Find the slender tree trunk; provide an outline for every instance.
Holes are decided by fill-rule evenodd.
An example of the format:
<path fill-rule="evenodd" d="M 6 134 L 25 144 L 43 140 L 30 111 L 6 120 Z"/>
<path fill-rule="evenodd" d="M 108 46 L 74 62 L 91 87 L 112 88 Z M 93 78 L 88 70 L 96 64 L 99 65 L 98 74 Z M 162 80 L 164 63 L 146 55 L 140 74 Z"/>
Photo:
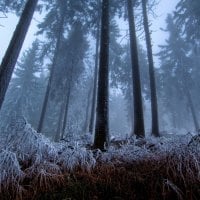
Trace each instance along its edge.
<path fill-rule="evenodd" d="M 188 102 L 191 112 L 194 124 L 196 131 L 199 131 L 199 127 L 200 127 L 198 122 L 194 106 L 191 96 L 190 92 L 187 86 L 185 87 L 186 91 L 186 97 L 187 95 Z"/>
<path fill-rule="evenodd" d="M 70 73 L 70 77 L 68 83 L 67 92 L 65 98 L 64 114 L 64 117 L 62 127 L 61 139 L 65 138 L 64 137 L 66 127 L 68 114 L 69 104 L 71 92 L 71 90 L 73 78 L 74 61 L 72 60 L 71 68 Z"/>
<path fill-rule="evenodd" d="M 66 95 L 65 93 L 64 97 L 61 107 L 59 118 L 57 130 L 57 134 L 55 135 L 59 136 L 57 138 L 57 142 L 60 139 L 64 139 L 64 135 L 67 121 L 68 110 L 69 106 L 69 102 L 71 91 L 71 83 L 72 81 L 70 77 L 70 81 L 69 79 L 68 84 L 66 91 Z M 70 72 L 71 77 L 72 75 L 71 72 Z"/>
<path fill-rule="evenodd" d="M 59 27 L 58 30 L 58 38 L 57 38 L 55 50 L 53 59 L 52 66 L 50 73 L 50 77 L 49 78 L 45 95 L 43 103 L 42 109 L 38 126 L 37 132 L 41 132 L 43 127 L 45 115 L 46 113 L 48 102 L 52 82 L 56 67 L 56 64 L 58 56 L 61 43 L 63 33 L 64 29 L 63 31 L 64 18 L 64 14 L 62 14 Z"/>
<path fill-rule="evenodd" d="M 182 56 L 180 59 L 180 63 L 182 67 L 183 71 L 182 72 L 182 80 L 184 80 L 183 85 L 184 83 L 184 87 L 186 94 L 186 95 L 188 102 L 191 112 L 192 116 L 196 131 L 199 132 L 200 127 L 199 124 L 195 110 L 193 102 L 191 96 L 188 86 L 188 84 L 191 78 L 188 74 L 185 66 L 183 60 Z"/>
<path fill-rule="evenodd" d="M 35 10 L 38 0 L 28 0 L 23 11 L 18 24 L 15 30 L 7 50 L 2 60 L 2 62 L 0 68 L 0 109 L 1 109 L 5 96 L 11 77 L 18 58 L 20 52 L 27 33 L 29 27 Z"/>
<path fill-rule="evenodd" d="M 93 134 L 94 124 L 95 115 L 96 111 L 95 109 L 96 105 L 97 89 L 98 72 L 98 68 L 99 54 L 99 50 L 100 34 L 100 17 L 97 19 L 99 19 L 97 25 L 96 43 L 95 62 L 94 77 L 93 90 L 92 103 L 90 119 L 89 130 L 90 133 Z M 100 14 L 100 11 L 99 12 Z"/>
<path fill-rule="evenodd" d="M 156 90 L 155 75 L 154 68 L 153 57 L 151 41 L 149 28 L 149 24 L 146 5 L 147 4 L 147 0 L 142 0 L 143 17 L 143 21 L 145 33 L 147 50 L 147 53 L 149 65 L 149 73 L 150 81 L 151 99 L 151 106 L 152 124 L 152 135 L 155 135 L 153 136 L 158 137 L 159 135 L 159 131 L 158 112 L 157 99 Z"/>
<path fill-rule="evenodd" d="M 110 0 L 103 0 L 102 3 L 102 7 L 101 28 L 101 38 L 100 51 L 99 72 L 98 90 L 97 99 L 97 111 L 96 120 L 95 133 L 94 144 L 94 148 L 98 148 L 102 150 L 105 150 L 105 145 L 108 145 L 109 132 L 108 131 L 109 127 L 108 110 L 108 97 L 109 75 L 109 4 Z"/>
<path fill-rule="evenodd" d="M 61 139 L 65 138 L 64 137 L 65 132 L 67 123 L 68 112 L 69 108 L 69 104 L 71 92 L 71 85 L 68 89 L 67 93 L 66 98 L 64 109 L 64 117 L 62 126 L 61 135 Z"/>
<path fill-rule="evenodd" d="M 90 85 L 90 87 L 88 91 L 87 100 L 86 112 L 85 117 L 85 121 L 83 129 L 83 130 L 86 134 L 88 130 L 88 123 L 89 119 L 88 121 L 89 117 L 90 107 L 91 99 L 92 89 L 92 85 Z"/>
<path fill-rule="evenodd" d="M 144 124 L 143 111 L 142 104 L 141 85 L 140 81 L 139 62 L 138 57 L 137 42 L 135 28 L 135 22 L 134 18 L 133 5 L 132 0 L 127 0 L 128 18 L 129 23 L 130 39 L 130 49 L 131 53 L 132 69 L 133 84 L 134 104 L 134 134 L 138 137 L 144 137 L 145 135 Z"/>
<path fill-rule="evenodd" d="M 65 102 L 63 102 L 60 107 L 59 115 L 57 129 L 54 141 L 57 142 L 60 140 L 60 136 L 62 123 L 63 117 L 64 103 Z"/>
<path fill-rule="evenodd" d="M 177 127 L 177 121 L 176 116 L 173 110 L 171 114 L 172 118 L 172 123 L 174 128 L 176 129 Z"/>

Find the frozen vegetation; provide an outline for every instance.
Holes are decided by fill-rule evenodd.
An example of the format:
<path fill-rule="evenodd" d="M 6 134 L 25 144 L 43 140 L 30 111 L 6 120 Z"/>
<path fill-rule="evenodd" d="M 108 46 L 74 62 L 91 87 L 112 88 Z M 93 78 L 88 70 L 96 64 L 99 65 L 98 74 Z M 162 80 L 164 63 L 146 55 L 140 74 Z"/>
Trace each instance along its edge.
<path fill-rule="evenodd" d="M 176 200 L 200 200 L 200 97 L 199 93 L 200 83 L 200 28 L 200 0 L 176 0 L 172 1 L 162 0 L 40 0 L 14 0 L 12 1 L 0 1 L 0 32 L 4 29 L 8 40 L 7 30 L 13 34 L 4 55 L 0 67 L 0 200 L 78 200 L 82 199 L 91 200 Z M 11 28 L 7 18 L 15 14 L 16 24 Z M 28 48 L 24 48 L 27 38 L 34 34 L 34 39 Z M 0 42 L 4 42 L 1 32 L 1 38 Z"/>
<path fill-rule="evenodd" d="M 6 137 L 1 140 L 0 147 L 1 148 L 0 155 L 0 191 L 1 197 L 5 196 L 5 199 L 24 199 L 30 194 L 32 199 L 37 199 L 39 194 L 54 190 L 63 187 L 66 181 L 66 177 L 70 178 L 71 173 L 74 177 L 77 172 L 85 173 L 89 177 L 94 176 L 94 171 L 98 169 L 99 174 L 103 173 L 107 173 L 110 169 L 127 170 L 126 167 L 135 169 L 138 174 L 135 174 L 135 179 L 141 173 L 138 169 L 139 166 L 145 175 L 146 171 L 153 174 L 152 170 L 166 170 L 167 175 L 162 177 L 163 188 L 170 191 L 175 192 L 178 198 L 183 199 L 186 194 L 177 184 L 185 184 L 186 188 L 188 183 L 192 184 L 196 184 L 200 182 L 200 136 L 193 136 L 189 133 L 185 135 L 179 135 L 171 137 L 167 137 L 139 139 L 129 138 L 125 140 L 113 139 L 110 144 L 108 151 L 103 153 L 99 150 L 92 150 L 89 137 L 85 137 L 75 142 L 71 141 L 63 141 L 58 143 L 52 142 L 43 135 L 38 133 L 22 118 L 12 122 L 7 129 Z M 108 170 L 102 172 L 102 167 Z"/>

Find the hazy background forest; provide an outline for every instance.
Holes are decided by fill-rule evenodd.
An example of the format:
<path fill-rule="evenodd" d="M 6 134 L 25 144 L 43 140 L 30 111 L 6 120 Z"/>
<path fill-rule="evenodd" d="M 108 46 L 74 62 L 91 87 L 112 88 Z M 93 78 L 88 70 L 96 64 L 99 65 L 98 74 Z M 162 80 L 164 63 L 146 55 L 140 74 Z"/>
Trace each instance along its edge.
<path fill-rule="evenodd" d="M 0 193 L 5 195 L 7 190 L 11 187 L 15 188 L 10 197 L 6 196 L 5 199 L 22 199 L 25 190 L 32 194 L 26 187 L 26 180 L 36 192 L 34 198 L 41 192 L 37 185 L 44 187 L 44 193 L 48 191 L 54 182 L 59 187 L 65 183 L 65 172 L 75 174 L 79 168 L 87 174 L 80 174 L 85 178 L 89 175 L 85 172 L 92 172 L 91 177 L 95 179 L 96 170 L 102 170 L 102 174 L 107 173 L 113 178 L 111 166 L 117 167 L 122 166 L 128 171 L 136 160 L 134 171 L 144 161 L 142 165 L 148 174 L 148 164 L 155 168 L 158 159 L 160 164 L 168 167 L 159 180 L 168 189 L 160 195 L 146 193 L 144 199 L 169 199 L 174 196 L 179 199 L 198 199 L 199 187 L 190 188 L 188 193 L 184 191 L 190 185 L 195 185 L 199 180 L 199 132 L 200 128 L 199 121 L 200 108 L 199 104 L 200 72 L 199 68 L 200 62 L 200 0 L 72 0 L 22 0 L 0 1 L 0 56 L 2 60 L 0 68 L 0 122 L 1 150 L 0 167 L 4 170 L 0 177 L 0 182 L 3 186 Z M 148 191 L 153 189 L 148 183 L 148 178 L 140 181 L 148 185 Z M 94 199 L 94 194 L 87 194 L 85 198 Z M 112 197 L 103 197 L 99 193 L 97 199 L 108 199 Z M 136 186 L 136 197 L 141 194 Z M 126 196 L 125 199 L 134 199 L 133 196 Z M 34 175 L 39 178 L 32 182 Z M 49 174 L 55 174 L 52 179 Z M 136 185 L 140 179 L 137 176 Z M 124 173 L 119 170 L 116 174 Z M 159 191 L 163 188 L 159 184 Z M 152 177 L 156 174 L 151 171 Z M 124 191 L 122 186 L 119 191 Z"/>
<path fill-rule="evenodd" d="M 159 116 L 160 130 L 175 133 L 184 133 L 188 131 L 195 131 L 194 124 L 190 109 L 190 104 L 184 94 L 182 87 L 173 82 L 176 79 L 182 79 L 180 74 L 177 68 L 177 60 L 171 63 L 166 63 L 170 55 L 164 55 L 168 48 L 172 49 L 176 44 L 169 43 L 177 35 L 173 35 L 170 25 L 170 17 L 165 13 L 169 12 L 173 21 L 175 6 L 178 2 L 172 1 L 165 9 L 163 6 L 166 2 L 162 1 L 158 2 L 153 1 L 149 12 L 150 23 L 151 25 L 153 50 L 156 70 L 156 83 L 157 81 Z M 31 41 L 39 39 L 38 43 L 42 46 L 37 54 L 45 54 L 39 58 L 41 63 L 37 63 L 38 67 L 27 73 L 37 74 L 34 81 L 38 84 L 37 88 L 33 86 L 33 91 L 27 87 L 31 95 L 27 96 L 24 92 L 25 99 L 27 105 L 24 106 L 24 115 L 36 130 L 37 129 L 41 107 L 41 103 L 44 97 L 45 89 L 48 80 L 48 70 L 50 70 L 51 61 L 53 54 L 50 49 L 53 38 L 47 37 L 46 32 L 53 32 L 54 27 L 48 27 L 53 25 L 54 21 L 48 21 L 48 11 L 42 11 L 35 13 L 26 41 L 11 82 L 7 95 L 9 109 L 6 108 L 6 103 L 4 106 L 7 116 L 11 116 L 10 112 L 14 111 L 13 107 L 17 106 L 16 100 L 21 94 L 15 89 L 20 87 L 20 83 L 15 83 L 15 78 L 21 79 L 21 82 L 26 81 L 19 75 L 18 68 L 20 72 L 20 63 L 26 67 L 25 60 L 28 56 L 26 51 L 31 49 Z M 131 112 L 131 100 L 129 88 L 132 84 L 128 84 L 128 77 L 131 73 L 130 60 L 128 64 L 119 56 L 129 52 L 128 35 L 128 23 L 116 12 L 112 20 L 114 28 L 111 32 L 110 59 L 113 66 L 110 66 L 110 122 L 110 129 L 112 134 L 117 135 L 125 136 L 130 133 L 132 128 Z M 87 30 L 86 37 L 88 48 L 84 49 L 83 60 L 84 64 L 78 73 L 73 76 L 80 79 L 79 85 L 72 89 L 75 94 L 79 93 L 80 96 L 71 97 L 74 105 L 70 103 L 69 108 L 69 121 L 67 128 L 72 129 L 80 134 L 83 130 L 87 119 L 87 108 L 86 101 L 90 95 L 89 101 L 91 101 L 91 89 L 93 82 L 93 74 L 95 63 L 95 35 L 90 33 L 93 30 Z M 140 52 L 141 74 L 143 91 L 142 92 L 143 97 L 146 133 L 151 133 L 150 100 L 148 72 L 148 65 L 145 47 L 144 32 L 142 29 L 142 20 L 140 15 L 141 7 L 136 8 L 136 20 L 138 40 Z M 12 35 L 17 18 L 3 10 L 2 4 L 2 17 L 6 14 L 7 19 L 1 19 L 1 30 L 5 35 L 2 40 L 1 57 L 3 56 L 3 49 L 6 48 L 5 42 L 9 42 L 8 34 Z M 187 70 L 194 74 L 190 83 L 192 96 L 194 107 L 198 106 L 198 92 L 196 91 L 198 87 L 198 81 L 194 77 L 198 77 L 194 68 L 198 66 L 198 55 L 187 55 L 195 65 L 189 66 Z M 47 119 L 45 133 L 54 134 L 56 130 L 56 125 L 59 117 L 54 110 L 48 112 L 53 112 L 55 116 L 48 114 L 51 119 Z M 119 55 L 112 55 L 112 49 L 118 49 Z M 191 46 L 193 44 L 187 44 L 191 47 L 186 51 L 195 51 L 196 47 Z M 20 13 L 20 3 L 18 3 L 17 13 Z M 166 69 L 165 65 L 171 65 L 171 69 Z M 181 38 L 181 30 L 175 27 L 180 35 Z M 8 33 L 10 25 L 14 28 Z M 31 79 L 25 84 L 31 84 Z M 119 63 L 112 63 L 112 59 Z M 6 122 L 0 125 L 5 127 Z M 196 114 L 198 117 L 198 109 L 196 109 Z M 4 119 L 7 120 L 3 113 L 2 115 Z M 167 45 L 165 47 L 158 45 Z M 118 60 L 114 59 L 118 56 Z M 56 103 L 60 100 L 55 100 Z M 60 83 L 54 83 L 55 85 Z"/>

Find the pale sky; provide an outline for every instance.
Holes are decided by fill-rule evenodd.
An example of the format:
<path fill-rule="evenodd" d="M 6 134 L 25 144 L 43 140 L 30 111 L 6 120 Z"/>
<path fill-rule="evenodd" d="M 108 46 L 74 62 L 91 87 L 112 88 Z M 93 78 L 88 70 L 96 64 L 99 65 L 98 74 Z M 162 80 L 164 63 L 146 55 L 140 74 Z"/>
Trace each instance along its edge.
<path fill-rule="evenodd" d="M 14 31 L 16 26 L 18 22 L 18 17 L 17 17 L 13 14 L 8 14 L 6 18 L 0 18 L 0 61 L 2 60 L 2 56 L 3 57 L 11 39 L 13 32 Z M 24 42 L 22 51 L 21 52 L 22 54 L 23 50 L 24 50 L 30 47 L 31 44 L 35 37 L 34 34 L 36 31 L 36 26 L 37 22 L 33 19 L 30 26 Z M 1 17 L 1 13 L 0 12 L 0 17 Z M 36 17 L 35 15 L 34 17 Z"/>
<path fill-rule="evenodd" d="M 166 27 L 166 23 L 165 20 L 167 16 L 168 13 L 173 13 L 171 12 L 175 10 L 176 3 L 180 1 L 178 0 L 160 0 L 160 2 L 158 6 L 156 8 L 155 12 L 157 16 L 156 18 L 152 19 L 151 18 L 152 24 L 152 25 L 150 28 L 152 32 L 152 39 L 155 52 L 156 51 L 158 50 L 157 45 L 162 44 L 163 44 L 165 40 L 167 37 L 167 33 L 160 30 L 161 27 L 164 28 Z"/>
<path fill-rule="evenodd" d="M 171 10 L 174 10 L 176 3 L 177 5 L 178 0 L 160 0 L 160 2 L 155 11 L 158 17 L 154 19 L 150 19 L 152 20 L 152 25 L 150 29 L 152 30 L 153 52 L 156 53 L 158 52 L 158 45 L 163 44 L 165 40 L 167 37 L 167 33 L 164 32 L 160 30 L 160 27 L 165 28 L 165 20 L 168 12 L 169 13 L 173 11 Z M 5 18 L 1 18 L 3 15 L 0 13 L 0 62 L 7 48 L 12 35 L 18 21 L 18 19 L 15 15 L 11 14 L 7 15 L 9 17 Z M 34 34 L 36 31 L 36 26 L 37 22 L 33 19 L 24 43 L 21 53 L 30 46 L 35 37 Z M 38 19 L 37 13 L 34 17 L 34 18 Z M 157 60 L 155 64 L 158 64 Z"/>

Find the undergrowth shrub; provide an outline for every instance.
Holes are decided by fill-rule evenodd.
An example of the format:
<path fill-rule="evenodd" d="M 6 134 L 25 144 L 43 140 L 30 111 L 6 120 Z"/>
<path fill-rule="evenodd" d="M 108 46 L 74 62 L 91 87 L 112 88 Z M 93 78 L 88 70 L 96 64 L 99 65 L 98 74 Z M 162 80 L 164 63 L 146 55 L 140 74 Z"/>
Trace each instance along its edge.
<path fill-rule="evenodd" d="M 12 122 L 8 127 L 3 142 L 0 142 L 0 182 L 0 199 L 8 199 L 12 200 L 19 199 L 37 199 L 37 194 L 54 190 L 64 185 L 64 178 L 71 170 L 79 168 L 88 171 L 95 165 L 95 160 L 91 151 L 87 151 L 84 147 L 77 146 L 72 149 L 68 148 L 67 144 L 59 143 L 54 143 L 41 134 L 36 132 L 26 121 L 24 118 L 19 118 L 16 123 Z"/>
<path fill-rule="evenodd" d="M 77 142 L 66 142 L 54 143 L 32 129 L 30 125 L 22 118 L 15 125 L 13 122 L 7 130 L 7 136 L 0 143 L 0 200 L 40 199 L 44 200 L 57 199 L 139 199 L 183 199 L 187 200 L 194 199 L 200 199 L 200 147 L 199 136 L 192 137 L 191 135 L 179 136 L 173 136 L 173 138 L 149 138 L 138 140 L 134 137 L 121 142 L 120 145 L 111 145 L 107 152 L 103 153 L 99 150 L 88 150 L 84 145 Z"/>

